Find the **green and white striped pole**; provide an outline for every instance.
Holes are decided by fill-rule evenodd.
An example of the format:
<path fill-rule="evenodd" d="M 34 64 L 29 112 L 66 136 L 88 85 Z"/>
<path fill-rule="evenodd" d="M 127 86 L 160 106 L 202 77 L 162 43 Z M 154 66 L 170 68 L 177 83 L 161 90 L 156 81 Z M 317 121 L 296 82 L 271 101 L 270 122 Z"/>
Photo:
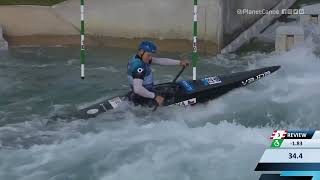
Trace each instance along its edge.
<path fill-rule="evenodd" d="M 85 47 L 84 38 L 85 34 L 84 25 L 84 0 L 80 0 L 81 2 L 80 10 L 81 12 L 81 29 L 80 27 L 81 35 L 81 46 L 80 55 L 81 71 L 81 78 L 84 79 L 85 77 L 84 71 L 85 57 Z"/>
<path fill-rule="evenodd" d="M 197 46 L 197 23 L 198 7 L 197 8 L 198 3 L 197 0 L 194 0 L 194 8 L 193 25 L 193 49 L 192 58 L 193 74 L 193 79 L 195 82 L 196 78 L 196 64 L 198 59 Z"/>

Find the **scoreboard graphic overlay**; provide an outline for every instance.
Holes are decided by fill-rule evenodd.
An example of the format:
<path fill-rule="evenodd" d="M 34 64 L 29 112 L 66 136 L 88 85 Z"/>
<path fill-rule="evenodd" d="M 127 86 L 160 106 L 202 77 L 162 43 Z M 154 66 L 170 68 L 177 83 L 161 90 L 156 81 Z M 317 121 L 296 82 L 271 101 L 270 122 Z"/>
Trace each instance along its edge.
<path fill-rule="evenodd" d="M 310 130 L 306 131 L 275 130 L 270 137 L 271 141 L 271 144 L 269 148 L 265 150 L 258 164 L 255 169 L 255 171 L 261 171 L 264 173 L 260 176 L 260 180 L 320 180 L 320 131 Z"/>

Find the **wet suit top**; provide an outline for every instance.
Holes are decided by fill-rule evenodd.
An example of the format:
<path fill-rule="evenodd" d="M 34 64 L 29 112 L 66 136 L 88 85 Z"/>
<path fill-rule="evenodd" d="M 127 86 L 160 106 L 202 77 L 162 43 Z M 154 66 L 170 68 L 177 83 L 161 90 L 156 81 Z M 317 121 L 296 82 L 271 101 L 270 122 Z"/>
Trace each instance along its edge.
<path fill-rule="evenodd" d="M 179 65 L 181 61 L 165 58 L 155 58 L 155 57 L 151 60 L 149 64 L 144 63 L 140 56 L 136 55 L 132 57 L 128 63 L 127 68 L 127 73 L 129 84 L 133 92 L 141 97 L 153 99 L 156 95 L 153 91 L 153 85 L 154 85 L 152 69 L 151 68 L 151 64 L 153 63 L 161 65 Z"/>

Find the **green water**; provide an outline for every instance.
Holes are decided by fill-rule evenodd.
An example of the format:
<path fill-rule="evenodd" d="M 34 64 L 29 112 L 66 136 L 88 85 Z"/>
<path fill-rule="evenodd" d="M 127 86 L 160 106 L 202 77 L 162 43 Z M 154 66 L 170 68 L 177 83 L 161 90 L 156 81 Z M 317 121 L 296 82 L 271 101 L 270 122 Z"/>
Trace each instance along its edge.
<path fill-rule="evenodd" d="M 278 72 L 245 88 L 238 89 L 209 103 L 187 108 L 177 107 L 168 107 L 160 108 L 153 114 L 150 109 L 131 107 L 110 112 L 89 120 L 74 119 L 71 123 L 62 120 L 46 125 L 46 121 L 56 114 L 67 114 L 75 111 L 80 107 L 127 91 L 126 66 L 128 60 L 136 52 L 128 49 L 109 48 L 101 49 L 89 49 L 87 53 L 86 76 L 85 80 L 80 79 L 79 49 L 75 48 L 56 47 L 52 48 L 39 48 L 21 47 L 12 49 L 7 53 L 1 53 L 0 59 L 0 179 L 13 180 L 19 179 L 30 180 L 68 180 L 159 179 L 194 179 L 203 180 L 218 177 L 223 180 L 237 179 L 250 180 L 257 179 L 259 175 L 253 171 L 264 149 L 270 145 L 267 139 L 275 128 L 298 129 L 320 128 L 318 120 L 320 113 L 320 73 L 320 61 L 318 55 L 312 54 L 314 50 L 306 47 L 282 54 L 252 52 L 241 55 L 230 54 L 213 57 L 200 56 L 198 77 L 242 71 L 272 65 L 281 65 L 282 67 Z M 166 67 L 154 66 L 156 83 L 167 82 L 174 78 L 180 67 Z M 160 54 L 160 56 L 181 59 L 190 57 L 189 54 L 171 53 Z M 182 79 L 192 79 L 191 67 L 182 74 Z"/>
<path fill-rule="evenodd" d="M 8 55 L 2 57 L 1 64 L 1 77 L 5 83 L 2 87 L 2 93 L 5 98 L 0 98 L 0 107 L 5 108 L 9 111 L 8 115 L 1 121 L 1 125 L 28 120 L 28 115 L 34 114 L 37 115 L 45 115 L 49 114 L 54 106 L 61 105 L 76 106 L 104 97 L 110 97 L 114 95 L 121 94 L 129 90 L 127 82 L 126 71 L 126 64 L 129 58 L 134 55 L 134 51 L 126 49 L 89 49 L 87 53 L 86 76 L 85 80 L 80 79 L 80 69 L 78 49 L 74 48 L 18 48 L 11 49 Z M 171 81 L 180 69 L 180 67 L 155 67 L 156 83 Z M 207 71 L 211 70 L 215 73 L 220 73 L 227 71 L 226 68 L 208 67 L 203 66 L 203 70 Z M 187 78 L 191 78 L 191 68 L 186 71 L 182 77 Z M 164 54 L 165 56 L 180 59 L 179 55 L 175 54 Z M 185 58 L 189 58 L 185 54 Z"/>

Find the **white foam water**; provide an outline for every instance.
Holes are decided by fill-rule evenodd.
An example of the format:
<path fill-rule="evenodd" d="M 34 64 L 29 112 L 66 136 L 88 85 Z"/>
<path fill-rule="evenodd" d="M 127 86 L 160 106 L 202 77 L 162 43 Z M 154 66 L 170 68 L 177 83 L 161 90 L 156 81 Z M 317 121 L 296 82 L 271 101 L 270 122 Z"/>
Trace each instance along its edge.
<path fill-rule="evenodd" d="M 283 54 L 252 54 L 241 57 L 241 62 L 228 62 L 227 57 L 220 56 L 214 60 L 225 59 L 220 65 L 227 68 L 233 66 L 237 71 L 273 65 L 282 65 L 281 70 L 246 88 L 239 89 L 206 104 L 188 108 L 176 107 L 159 108 L 157 112 L 152 114 L 150 110 L 135 108 L 126 111 L 120 110 L 105 114 L 89 121 L 81 120 L 70 122 L 59 121 L 46 127 L 42 122 L 46 117 L 34 114 L 31 121 L 14 124 L 8 124 L 0 127 L 0 179 L 41 180 L 45 179 L 52 180 L 86 180 L 91 179 L 98 180 L 157 179 L 155 180 L 174 179 L 192 180 L 190 179 L 253 180 L 259 178 L 259 173 L 253 171 L 264 150 L 270 143 L 268 139 L 274 128 L 320 128 L 318 121 L 320 113 L 320 90 L 320 64 L 319 57 L 313 53 L 313 49 L 306 47 L 302 47 Z M 213 62 L 208 61 L 202 62 L 208 66 Z M 6 116 L 6 111 L 0 111 L 2 116 Z M 62 106 L 53 106 L 59 109 Z"/>

